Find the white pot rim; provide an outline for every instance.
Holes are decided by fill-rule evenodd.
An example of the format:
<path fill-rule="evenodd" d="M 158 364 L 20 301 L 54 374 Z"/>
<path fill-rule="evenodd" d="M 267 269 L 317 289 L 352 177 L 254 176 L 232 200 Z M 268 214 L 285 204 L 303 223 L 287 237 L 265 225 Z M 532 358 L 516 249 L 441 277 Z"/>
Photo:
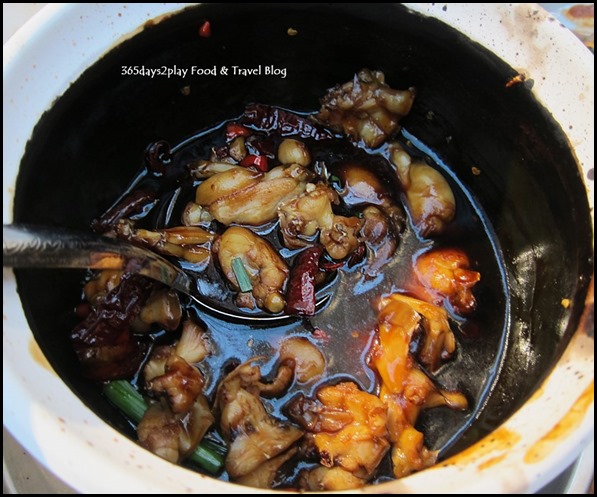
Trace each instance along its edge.
<path fill-rule="evenodd" d="M 175 492 L 258 493 L 265 492 L 208 478 L 155 457 L 107 425 L 80 401 L 54 372 L 35 343 L 19 300 L 12 270 L 4 269 L 4 313 L 3 358 L 4 425 L 43 466 L 82 493 L 171 493 Z M 463 453 L 432 468 L 404 479 L 358 490 L 365 493 L 488 493 L 535 492 L 571 463 L 594 437 L 594 341 L 579 329 L 560 361 L 531 399 L 493 433 Z M 121 40 L 121 33 L 132 33 L 146 20 L 193 4 L 48 4 L 4 45 L 4 116 L 3 223 L 11 223 L 14 186 L 19 163 L 32 128 L 50 103 L 95 60 Z M 413 10 L 448 23 L 536 81 L 532 91 L 552 113 L 573 146 L 587 190 L 590 206 L 593 212 L 594 184 L 586 179 L 594 161 L 594 58 L 571 33 L 560 28 L 537 4 L 405 4 Z M 557 43 L 557 55 L 535 58 L 529 51 L 514 48 L 530 25 L 536 30 L 535 45 L 547 51 Z M 43 46 L 55 44 L 54 57 Z M 565 98 L 566 107 L 557 104 L 567 94 L 577 98 Z M 507 22 L 499 23 L 491 19 L 492 14 Z"/>

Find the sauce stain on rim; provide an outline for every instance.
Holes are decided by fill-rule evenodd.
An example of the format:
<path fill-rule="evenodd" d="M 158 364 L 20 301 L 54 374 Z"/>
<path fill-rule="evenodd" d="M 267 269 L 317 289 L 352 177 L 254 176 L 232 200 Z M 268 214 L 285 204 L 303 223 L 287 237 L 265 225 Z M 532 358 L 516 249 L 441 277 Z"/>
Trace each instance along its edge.
<path fill-rule="evenodd" d="M 479 465 L 479 470 L 495 464 L 505 457 L 505 453 L 513 446 L 521 440 L 521 436 L 517 433 L 503 426 L 502 426 L 475 444 L 464 451 L 450 458 L 439 465 L 443 467 L 458 465 L 466 465 L 475 463 L 480 459 L 495 452 L 501 452 Z"/>
<path fill-rule="evenodd" d="M 559 442 L 579 426 L 587 411 L 594 401 L 594 380 L 589 385 L 576 401 L 569 412 L 546 434 L 537 441 L 526 453 L 524 457 L 524 462 L 530 464 L 537 463 L 541 461 L 550 454 L 557 448 Z"/>
<path fill-rule="evenodd" d="M 54 374 L 56 373 L 51 366 L 49 362 L 41 350 L 39 346 L 35 340 L 31 337 L 29 340 L 28 349 L 31 356 L 35 362 L 45 369 L 49 371 Z"/>

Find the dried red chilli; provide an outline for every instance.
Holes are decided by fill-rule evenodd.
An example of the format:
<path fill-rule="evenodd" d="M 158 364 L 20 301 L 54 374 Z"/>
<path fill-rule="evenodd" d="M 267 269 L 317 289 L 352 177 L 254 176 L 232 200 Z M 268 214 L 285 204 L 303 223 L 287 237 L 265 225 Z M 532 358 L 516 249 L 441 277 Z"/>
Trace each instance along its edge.
<path fill-rule="evenodd" d="M 101 381 L 122 378 L 130 378 L 138 369 L 145 355 L 147 346 L 130 332 L 130 323 L 139 313 L 154 285 L 152 281 L 134 274 L 127 273 L 123 276 L 120 284 L 108 293 L 72 331 L 70 337 L 83 370 L 84 375 L 92 379 Z"/>
<path fill-rule="evenodd" d="M 290 314 L 306 316 L 311 316 L 315 314 L 316 307 L 315 286 L 315 282 L 316 276 L 319 271 L 319 260 L 325 248 L 321 245 L 316 245 L 306 249 L 299 254 L 291 270 L 286 297 L 287 302 L 285 311 Z"/>
<path fill-rule="evenodd" d="M 346 260 L 336 261 L 325 260 L 320 263 L 320 268 L 325 271 L 331 272 L 339 269 L 345 265 L 347 261 L 344 261 Z"/>
<path fill-rule="evenodd" d="M 350 268 L 362 261 L 362 260 L 366 253 L 366 248 L 364 243 L 361 243 L 357 248 L 350 256 L 347 262 L 348 267 Z"/>
<path fill-rule="evenodd" d="M 239 136 L 247 137 L 247 136 L 251 135 L 252 131 L 244 126 L 236 123 L 228 123 L 226 127 L 226 136 L 227 140 L 232 140 Z"/>
<path fill-rule="evenodd" d="M 172 157 L 170 144 L 164 140 L 160 140 L 149 145 L 145 153 L 145 163 L 149 170 L 162 175 L 166 170 L 167 165 L 171 163 Z"/>
<path fill-rule="evenodd" d="M 270 159 L 275 159 L 277 154 L 277 146 L 274 141 L 272 136 L 265 136 L 253 134 L 247 138 L 245 142 L 245 145 L 249 154 L 260 155 L 266 156 Z"/>
<path fill-rule="evenodd" d="M 353 253 L 347 258 L 343 260 L 339 261 L 333 261 L 326 258 L 320 261 L 320 269 L 330 272 L 335 271 L 345 266 L 352 267 L 360 262 L 365 254 L 365 246 L 362 242 Z"/>
<path fill-rule="evenodd" d="M 266 156 L 262 156 L 251 154 L 245 157 L 240 163 L 239 165 L 243 167 L 254 167 L 261 172 L 267 172 L 268 168 L 268 159 Z"/>
<path fill-rule="evenodd" d="M 205 38 L 207 38 L 211 36 L 211 25 L 209 21 L 206 21 L 200 26 L 199 31 L 199 36 Z"/>
<path fill-rule="evenodd" d="M 324 140 L 333 138 L 334 136 L 330 131 L 310 121 L 309 119 L 272 106 L 261 104 L 252 104 L 247 106 L 241 120 L 243 124 L 254 126 L 260 130 L 270 132 L 274 132 L 282 136 L 297 135 L 302 138 L 312 138 L 316 140 Z"/>
<path fill-rule="evenodd" d="M 102 233 L 109 231 L 119 220 L 129 218 L 141 213 L 153 205 L 157 200 L 157 193 L 149 190 L 142 189 L 140 190 L 135 190 L 130 193 L 119 202 L 108 210 L 98 219 L 92 223 L 92 228 L 96 231 Z"/>

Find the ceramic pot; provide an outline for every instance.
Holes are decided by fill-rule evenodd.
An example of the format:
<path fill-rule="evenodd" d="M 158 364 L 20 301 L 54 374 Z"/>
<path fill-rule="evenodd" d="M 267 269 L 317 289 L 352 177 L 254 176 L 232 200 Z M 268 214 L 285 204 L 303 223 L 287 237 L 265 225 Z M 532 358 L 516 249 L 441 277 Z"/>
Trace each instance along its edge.
<path fill-rule="evenodd" d="M 84 229 L 115 200 L 139 168 L 146 144 L 161 138 L 179 142 L 194 131 L 240 114 L 247 103 L 260 102 L 313 112 L 326 89 L 349 78 L 362 67 L 381 69 L 395 87 L 416 86 L 418 102 L 402 125 L 435 154 L 482 207 L 503 255 L 505 295 L 495 299 L 495 328 L 476 352 L 479 368 L 465 372 L 484 395 L 463 429 L 445 427 L 456 422 L 449 416 L 425 419 L 431 439 L 443 443 L 442 460 L 434 467 L 403 479 L 365 488 L 363 492 L 533 492 L 570 463 L 593 436 L 593 55 L 536 4 L 350 4 L 306 5 L 69 4 L 46 8 L 5 46 L 4 85 L 4 222 L 24 222 Z M 72 308 L 79 298 L 81 274 L 65 271 L 4 269 L 4 422 L 12 434 L 50 470 L 80 492 L 216 492 L 251 491 L 170 464 L 137 447 L 123 418 L 80 373 L 65 332 L 73 326 Z M 193 76 L 132 76 L 123 67 L 198 69 Z M 278 75 L 255 77 L 220 73 L 222 66 L 259 67 L 279 68 Z M 213 36 L 199 38 L 196 27 L 208 18 Z M 491 370 L 491 382 L 478 377 Z M 289 37 L 288 27 L 299 32 Z"/>

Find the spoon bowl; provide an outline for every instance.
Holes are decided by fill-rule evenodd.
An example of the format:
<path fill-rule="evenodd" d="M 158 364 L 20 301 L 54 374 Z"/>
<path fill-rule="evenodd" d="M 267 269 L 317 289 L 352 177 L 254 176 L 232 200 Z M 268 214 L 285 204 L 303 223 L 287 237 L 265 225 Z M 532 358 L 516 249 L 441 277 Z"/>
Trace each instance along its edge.
<path fill-rule="evenodd" d="M 3 229 L 3 266 L 19 268 L 35 268 L 112 269 L 141 274 L 187 295 L 206 311 L 223 318 L 253 323 L 284 324 L 301 318 L 287 314 L 269 315 L 264 313 L 256 314 L 248 314 L 223 307 L 196 291 L 197 286 L 193 279 L 181 269 L 164 258 L 143 247 L 136 246 L 126 241 L 90 233 L 73 231 L 64 229 L 30 225 L 4 224 Z M 330 296 L 323 296 L 318 302 L 317 307 L 321 308 Z"/>

